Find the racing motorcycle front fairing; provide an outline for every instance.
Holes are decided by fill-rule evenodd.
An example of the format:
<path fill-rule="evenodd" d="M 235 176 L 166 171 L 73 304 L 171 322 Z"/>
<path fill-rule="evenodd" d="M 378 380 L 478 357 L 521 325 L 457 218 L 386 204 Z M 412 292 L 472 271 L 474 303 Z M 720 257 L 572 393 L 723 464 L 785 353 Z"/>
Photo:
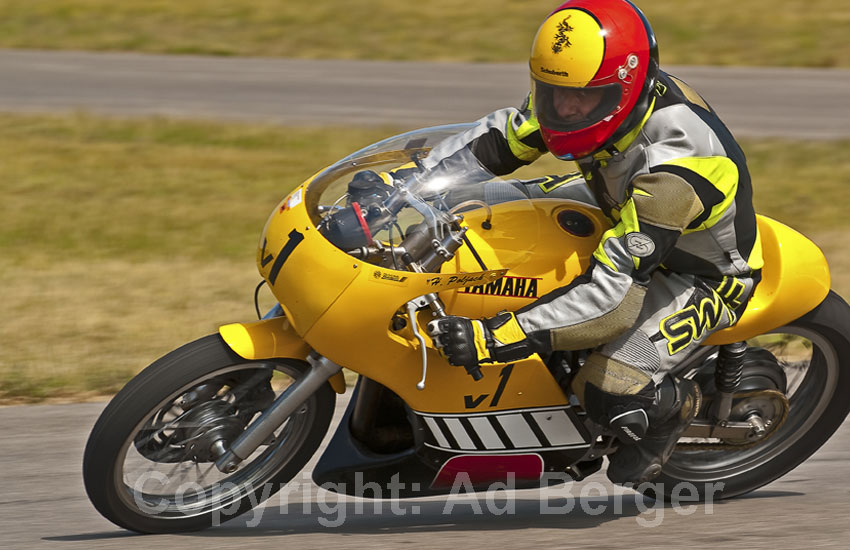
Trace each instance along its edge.
<path fill-rule="evenodd" d="M 314 481 L 352 488 L 353 475 L 362 473 L 363 481 L 388 485 L 398 473 L 410 496 L 446 492 L 459 472 L 472 472 L 471 484 L 478 486 L 505 479 L 505 471 L 515 472 L 517 486 L 537 486 L 545 469 L 563 471 L 584 456 L 591 437 L 546 364 L 537 356 L 507 365 L 484 366 L 484 378 L 476 383 L 464 370 L 447 364 L 421 329 L 439 312 L 478 317 L 521 307 L 581 274 L 607 223 L 582 189 L 572 199 L 567 183 L 582 185 L 578 178 L 542 178 L 524 182 L 500 179 L 486 172 L 471 155 L 455 154 L 450 162 L 421 172 L 422 159 L 439 143 L 467 127 L 459 126 L 412 132 L 369 147 L 326 169 L 289 195 L 276 209 L 265 228 L 258 256 L 259 267 L 296 332 L 313 350 L 362 375 L 342 423 L 314 472 Z"/>
<path fill-rule="evenodd" d="M 468 412 L 466 395 L 495 394 L 499 387 L 499 366 L 484 367 L 496 374 L 475 383 L 464 371 L 448 364 L 426 339 L 427 380 L 423 391 L 416 388 L 422 373 L 422 347 L 417 336 L 432 318 L 433 308 L 417 306 L 414 324 L 409 317 L 407 304 L 422 297 L 437 296 L 449 313 L 475 317 L 521 307 L 547 292 L 565 284 L 583 271 L 607 223 L 593 205 L 573 200 L 529 197 L 522 183 L 501 179 L 486 172 L 472 155 L 455 155 L 453 163 L 422 174 L 415 165 L 437 144 L 467 127 L 455 126 L 411 132 L 364 149 L 329 167 L 293 192 L 276 209 L 267 224 L 259 247 L 258 265 L 296 333 L 316 352 L 393 390 L 413 409 L 437 413 Z M 511 391 L 503 391 L 500 400 L 478 404 L 482 410 L 565 405 L 566 397 L 539 357 L 524 361 L 511 378 Z M 366 170 L 382 177 L 375 203 L 352 201 L 351 181 Z M 566 220 L 579 216 L 586 225 L 579 235 Z"/>
<path fill-rule="evenodd" d="M 359 373 L 379 381 L 428 410 L 435 406 L 429 392 L 410 391 L 419 371 L 421 347 L 405 316 L 405 303 L 430 293 L 438 296 L 448 313 L 475 318 L 491 316 L 503 310 L 516 310 L 548 292 L 565 285 L 584 271 L 601 235 L 610 225 L 593 203 L 580 177 L 540 177 L 523 180 L 500 179 L 485 171 L 473 156 L 462 150 L 424 173 L 421 169 L 431 151 L 472 125 L 453 125 L 409 132 L 366 147 L 322 171 L 286 197 L 269 217 L 258 248 L 258 267 L 285 311 L 289 331 L 232 328 L 222 332 L 228 342 L 240 335 L 236 351 L 257 359 L 257 352 L 302 358 L 310 348 Z M 778 222 L 759 216 L 759 233 L 765 258 L 762 280 L 738 324 L 712 335 L 706 344 L 716 345 L 742 340 L 783 325 L 817 306 L 830 286 L 828 266 L 820 250 L 805 237 Z M 428 347 L 427 358 L 432 371 L 431 387 L 463 389 L 471 382 Z M 390 199 L 402 206 L 393 218 L 382 219 L 382 209 Z M 462 215 L 463 236 L 447 222 L 452 215 Z M 550 387 L 545 403 L 561 402 L 560 391 Z M 405 253 L 415 257 L 420 273 L 405 264 Z M 457 401 L 436 406 L 437 410 L 458 411 Z M 418 314 L 426 325 L 432 312 L 424 309 Z M 446 252 L 442 239 L 458 248 L 452 253 Z M 395 369 L 383 368 L 387 364 L 404 365 Z"/>

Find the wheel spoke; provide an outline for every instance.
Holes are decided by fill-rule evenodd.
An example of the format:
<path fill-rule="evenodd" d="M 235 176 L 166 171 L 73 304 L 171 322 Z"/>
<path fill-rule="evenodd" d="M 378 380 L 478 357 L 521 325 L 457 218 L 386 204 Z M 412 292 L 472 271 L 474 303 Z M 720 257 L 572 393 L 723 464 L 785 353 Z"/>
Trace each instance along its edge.
<path fill-rule="evenodd" d="M 272 376 L 268 368 L 258 368 L 249 362 L 243 366 L 246 371 L 243 376 L 239 367 L 213 374 L 210 378 L 196 381 L 189 387 L 164 400 L 137 433 L 137 440 L 132 438 L 126 443 L 121 475 L 127 491 L 126 502 L 135 507 L 136 500 L 151 503 L 151 510 L 157 509 L 154 505 L 161 502 L 168 503 L 164 510 L 143 512 L 163 517 L 186 517 L 206 513 L 214 506 L 228 506 L 232 499 L 244 498 L 245 492 L 232 487 L 260 487 L 269 481 L 292 456 L 311 432 L 310 428 L 317 414 L 312 400 L 284 422 L 268 445 L 263 445 L 242 463 L 237 471 L 227 476 L 218 472 L 209 449 L 214 441 L 225 435 L 225 441 L 232 440 L 237 432 L 226 432 L 228 423 L 235 423 L 238 414 L 242 415 L 242 427 L 260 415 L 261 410 L 253 410 L 274 399 L 275 393 L 256 385 L 267 383 Z M 181 396 L 215 377 L 223 383 L 214 396 L 193 403 L 187 410 L 176 409 Z M 284 364 L 279 370 L 292 381 L 296 381 L 302 372 Z M 197 488 L 188 493 L 180 492 L 187 487 L 186 483 L 195 483 Z M 139 480 L 161 478 L 160 486 L 155 481 L 138 484 Z"/>

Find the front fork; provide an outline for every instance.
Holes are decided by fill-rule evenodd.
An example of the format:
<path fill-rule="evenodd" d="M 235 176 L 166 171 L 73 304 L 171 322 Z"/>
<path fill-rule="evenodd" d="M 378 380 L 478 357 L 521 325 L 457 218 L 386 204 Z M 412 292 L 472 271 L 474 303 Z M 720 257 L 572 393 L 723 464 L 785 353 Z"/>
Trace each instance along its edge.
<path fill-rule="evenodd" d="M 292 384 L 255 420 L 226 448 L 220 443 L 212 450 L 218 454 L 215 464 L 220 471 L 227 474 L 235 472 L 241 463 L 272 437 L 273 433 L 294 413 L 325 383 L 329 382 L 337 393 L 345 392 L 341 373 L 342 367 L 312 350 L 306 358 L 312 367 L 305 376 Z M 264 357 L 297 356 L 307 346 L 300 338 L 291 334 L 291 327 L 285 317 L 277 315 L 279 311 L 273 310 L 258 323 L 226 325 L 220 328 L 220 333 L 227 344 L 240 356 L 253 359 Z M 426 341 L 418 331 L 416 313 L 418 309 L 430 306 L 436 317 L 445 317 L 445 309 L 436 294 L 429 294 L 407 303 L 407 312 L 422 352 L 422 379 L 417 385 L 418 390 L 424 389 L 427 367 Z M 269 337 L 288 333 L 290 338 Z"/>
<path fill-rule="evenodd" d="M 294 413 L 324 384 L 341 371 L 342 367 L 313 351 L 307 358 L 312 367 L 305 376 L 294 382 L 279 396 L 275 399 L 274 403 L 249 425 L 224 453 L 216 461 L 216 466 L 222 473 L 229 474 L 235 472 L 241 462 L 255 452 L 257 448 L 270 438 L 277 429 Z"/>

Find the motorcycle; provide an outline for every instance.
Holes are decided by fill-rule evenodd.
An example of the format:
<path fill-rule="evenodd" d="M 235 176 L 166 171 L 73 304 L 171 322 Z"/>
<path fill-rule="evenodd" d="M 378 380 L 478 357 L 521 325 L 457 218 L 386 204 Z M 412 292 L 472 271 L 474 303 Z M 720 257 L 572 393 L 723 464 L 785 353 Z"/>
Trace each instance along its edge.
<path fill-rule="evenodd" d="M 517 309 L 569 282 L 584 271 L 604 231 L 610 227 L 578 175 L 510 180 L 490 175 L 471 156 L 459 153 L 429 171 L 422 164 L 434 147 L 471 126 L 452 125 L 409 132 L 371 145 L 329 166 L 290 193 L 271 213 L 258 245 L 257 266 L 278 304 L 257 322 L 231 323 L 160 358 L 135 377 L 112 399 L 93 428 L 85 450 L 83 468 L 86 492 L 99 513 L 121 527 L 146 534 L 206 529 L 227 509 L 230 518 L 245 512 L 292 481 L 319 448 L 331 424 L 337 396 L 346 393 L 343 366 L 358 376 L 345 413 L 312 473 L 314 483 L 351 495 L 355 487 L 394 485 L 400 498 L 448 494 L 460 478 L 476 490 L 509 480 L 515 488 L 539 487 L 551 480 L 582 479 L 598 470 L 619 444 L 613 433 L 589 422 L 568 386 L 590 350 L 577 350 L 468 369 L 451 366 L 436 350 L 425 327 L 434 319 L 450 314 L 478 318 Z M 752 491 L 786 474 L 814 453 L 838 428 L 850 410 L 850 307 L 830 289 L 829 269 L 821 251 L 804 236 L 773 219 L 757 217 L 764 264 L 761 281 L 737 325 L 713 333 L 674 374 L 698 381 L 706 399 L 652 488 L 637 489 L 662 499 L 679 483 L 720 486 L 718 497 L 729 498 Z M 675 326 L 676 338 L 692 338 L 713 327 L 719 317 L 709 304 Z"/>

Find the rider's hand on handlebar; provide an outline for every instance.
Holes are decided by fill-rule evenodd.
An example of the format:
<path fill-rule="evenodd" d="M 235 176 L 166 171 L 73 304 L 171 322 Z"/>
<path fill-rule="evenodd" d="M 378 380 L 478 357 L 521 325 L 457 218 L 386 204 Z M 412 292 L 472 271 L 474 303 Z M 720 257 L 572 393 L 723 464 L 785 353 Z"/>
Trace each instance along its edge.
<path fill-rule="evenodd" d="M 383 179 L 381 175 L 371 170 L 365 170 L 356 173 L 351 181 L 348 185 L 349 203 L 356 202 L 362 207 L 366 207 L 372 204 L 380 202 L 386 199 L 392 190 L 391 185 Z"/>
<path fill-rule="evenodd" d="M 448 316 L 429 323 L 428 330 L 436 346 L 452 365 L 465 367 L 476 380 L 480 378 L 480 365 L 495 362 L 504 363 L 524 358 L 534 353 L 526 336 L 513 313 L 503 312 L 495 317 L 481 320 L 474 320 L 457 316 Z"/>

